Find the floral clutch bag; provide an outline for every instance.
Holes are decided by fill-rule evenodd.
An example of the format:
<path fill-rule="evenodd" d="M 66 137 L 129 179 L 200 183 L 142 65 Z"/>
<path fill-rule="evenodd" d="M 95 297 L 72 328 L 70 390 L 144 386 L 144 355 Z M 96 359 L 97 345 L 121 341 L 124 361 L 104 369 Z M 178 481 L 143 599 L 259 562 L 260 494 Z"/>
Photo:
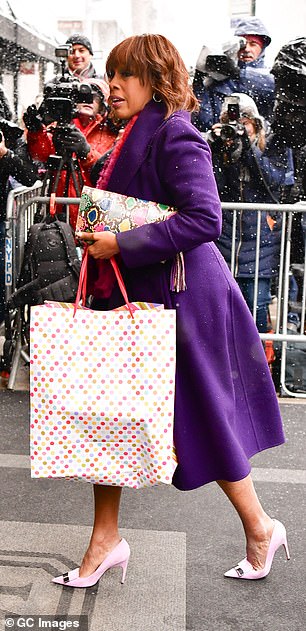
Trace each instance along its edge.
<path fill-rule="evenodd" d="M 166 205 L 150 201 L 142 200 L 134 197 L 84 186 L 82 190 L 77 221 L 76 230 L 82 232 L 91 232 L 109 230 L 115 233 L 126 231 L 136 228 L 148 223 L 160 222 L 168 219 L 177 212 L 174 208 Z"/>
<path fill-rule="evenodd" d="M 82 188 L 76 228 L 76 232 L 95 232 L 108 230 L 116 234 L 133 229 L 138 228 L 145 224 L 161 222 L 167 220 L 178 212 L 174 207 L 152 201 L 148 201 L 133 197 L 87 186 Z M 184 262 L 183 254 L 180 251 L 176 256 L 171 270 L 170 289 L 175 292 L 186 290 Z"/>

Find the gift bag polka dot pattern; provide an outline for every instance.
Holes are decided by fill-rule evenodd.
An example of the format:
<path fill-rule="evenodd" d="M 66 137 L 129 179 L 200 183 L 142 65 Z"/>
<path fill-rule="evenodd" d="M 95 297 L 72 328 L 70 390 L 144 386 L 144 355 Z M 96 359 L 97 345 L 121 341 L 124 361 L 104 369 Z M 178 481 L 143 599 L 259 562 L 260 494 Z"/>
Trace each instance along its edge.
<path fill-rule="evenodd" d="M 31 477 L 78 479 L 92 483 L 141 488 L 162 483 L 170 484 L 176 465 L 173 443 L 173 423 L 175 376 L 175 310 L 135 310 L 133 319 L 127 311 L 98 312 L 87 309 L 78 309 L 74 318 L 72 309 L 53 304 L 31 307 L 30 342 L 31 452 Z"/>

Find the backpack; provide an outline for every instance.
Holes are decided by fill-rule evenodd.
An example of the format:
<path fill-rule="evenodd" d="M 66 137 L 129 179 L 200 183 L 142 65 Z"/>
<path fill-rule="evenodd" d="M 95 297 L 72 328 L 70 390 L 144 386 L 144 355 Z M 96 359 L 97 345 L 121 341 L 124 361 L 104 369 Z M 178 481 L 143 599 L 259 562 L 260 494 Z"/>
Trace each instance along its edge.
<path fill-rule="evenodd" d="M 79 259 L 71 226 L 65 222 L 50 219 L 34 224 L 29 228 L 24 253 L 23 260 L 16 290 L 12 295 L 9 302 L 11 307 L 21 307 L 25 305 L 40 305 L 46 300 L 50 300 L 62 302 L 74 302 L 76 296 L 81 263 Z"/>

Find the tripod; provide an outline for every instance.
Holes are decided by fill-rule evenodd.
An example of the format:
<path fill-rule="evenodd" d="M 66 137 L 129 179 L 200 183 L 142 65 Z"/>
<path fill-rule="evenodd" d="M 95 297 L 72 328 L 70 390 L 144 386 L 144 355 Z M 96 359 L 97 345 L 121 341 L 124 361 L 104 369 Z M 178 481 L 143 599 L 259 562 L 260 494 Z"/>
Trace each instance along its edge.
<path fill-rule="evenodd" d="M 83 184 L 83 178 L 79 162 L 77 158 L 73 158 L 71 154 L 63 153 L 63 155 L 50 155 L 46 164 L 46 169 L 43 180 L 41 196 L 50 196 L 57 193 L 62 173 L 64 173 L 63 189 L 60 194 L 61 197 L 69 197 L 69 185 L 72 180 L 77 197 L 80 197 Z M 39 207 L 37 210 L 37 216 L 41 219 L 41 213 Z M 35 222 L 38 220 L 35 216 Z"/>
<path fill-rule="evenodd" d="M 67 154 L 63 153 L 63 155 L 51 155 L 48 159 L 42 187 L 42 192 L 43 196 L 47 195 L 48 196 L 52 193 L 56 193 L 60 179 L 61 173 L 65 172 L 64 188 L 62 196 L 67 198 L 68 194 L 70 180 L 72 179 L 77 195 L 79 197 L 83 184 L 83 180 L 79 163 L 77 158 L 72 158 L 71 154 Z"/>

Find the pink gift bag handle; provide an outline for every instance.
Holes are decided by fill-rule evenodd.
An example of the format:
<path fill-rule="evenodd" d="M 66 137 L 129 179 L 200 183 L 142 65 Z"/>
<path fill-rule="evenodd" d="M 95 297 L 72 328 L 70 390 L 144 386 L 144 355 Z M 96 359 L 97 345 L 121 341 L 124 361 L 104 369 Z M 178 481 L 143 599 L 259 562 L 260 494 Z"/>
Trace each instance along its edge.
<path fill-rule="evenodd" d="M 78 286 L 75 303 L 74 304 L 74 311 L 73 315 L 75 315 L 77 309 L 81 298 L 84 306 L 86 302 L 87 273 L 88 261 L 88 248 L 86 247 L 83 257 L 81 267 Z M 129 301 L 126 289 L 120 270 L 116 261 L 115 257 L 111 257 L 110 262 L 114 270 L 119 287 L 129 312 L 132 317 L 135 310 L 134 306 Z"/>

